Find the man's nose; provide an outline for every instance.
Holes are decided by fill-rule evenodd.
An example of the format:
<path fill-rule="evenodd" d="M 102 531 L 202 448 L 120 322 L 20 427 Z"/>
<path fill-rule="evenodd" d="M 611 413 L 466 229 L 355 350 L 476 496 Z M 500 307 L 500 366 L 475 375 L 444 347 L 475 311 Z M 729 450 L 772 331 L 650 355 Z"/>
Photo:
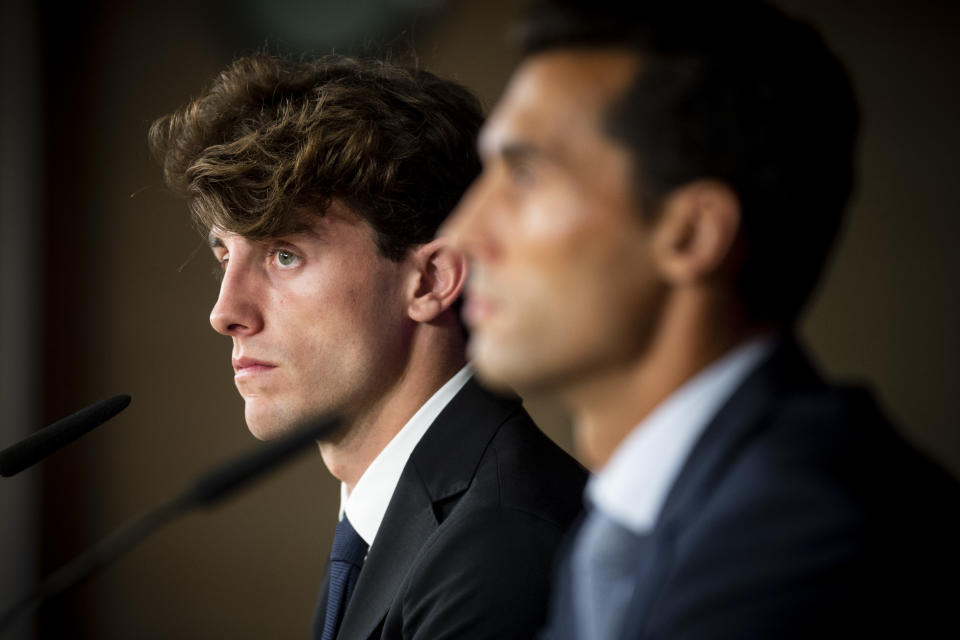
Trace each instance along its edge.
<path fill-rule="evenodd" d="M 242 336 L 255 334 L 263 328 L 263 317 L 261 308 L 262 296 L 258 294 L 254 276 L 248 268 L 238 263 L 228 263 L 224 272 L 217 301 L 210 312 L 210 323 L 218 333 L 231 336 Z"/>
<path fill-rule="evenodd" d="M 447 236 L 456 248 L 472 259 L 482 259 L 491 257 L 495 252 L 496 242 L 490 231 L 490 219 L 494 213 L 495 199 L 494 186 L 488 176 L 481 175 L 464 196 L 459 204 L 442 230 L 443 235 Z"/>

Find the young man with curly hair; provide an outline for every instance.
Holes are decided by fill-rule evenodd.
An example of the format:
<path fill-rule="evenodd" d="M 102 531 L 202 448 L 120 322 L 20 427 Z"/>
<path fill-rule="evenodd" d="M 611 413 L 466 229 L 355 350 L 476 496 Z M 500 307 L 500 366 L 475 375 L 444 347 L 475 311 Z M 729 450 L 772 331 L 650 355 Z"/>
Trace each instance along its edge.
<path fill-rule="evenodd" d="M 517 398 L 494 396 L 474 382 L 465 358 L 466 337 L 455 307 L 467 276 L 464 258 L 434 233 L 479 170 L 474 140 L 482 119 L 478 101 L 464 89 L 425 71 L 338 56 L 298 62 L 262 54 L 238 60 L 221 74 L 205 94 L 152 125 L 148 139 L 168 184 L 188 201 L 191 212 L 205 232 L 222 271 L 220 294 L 209 318 L 215 330 L 232 338 L 234 381 L 245 402 L 246 425 L 257 438 L 270 439 L 319 414 L 334 413 L 344 419 L 340 428 L 317 443 L 325 465 L 341 483 L 341 517 L 313 623 L 315 638 L 528 638 L 544 617 L 551 558 L 561 536 L 578 511 L 584 471 L 535 427 Z"/>

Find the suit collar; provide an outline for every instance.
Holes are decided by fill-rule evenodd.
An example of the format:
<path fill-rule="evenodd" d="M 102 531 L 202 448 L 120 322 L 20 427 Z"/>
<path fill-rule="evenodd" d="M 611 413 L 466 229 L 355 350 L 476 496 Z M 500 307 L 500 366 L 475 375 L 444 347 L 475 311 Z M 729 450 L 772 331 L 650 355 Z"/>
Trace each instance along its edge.
<path fill-rule="evenodd" d="M 770 356 L 753 371 L 720 409 L 705 429 L 683 466 L 665 501 L 659 522 L 664 525 L 688 511 L 686 507 L 709 491 L 735 457 L 745 441 L 757 431 L 763 423 L 761 419 L 777 406 L 784 396 L 802 390 L 822 387 L 823 383 L 800 346 L 791 335 L 780 339 Z"/>
<path fill-rule="evenodd" d="M 426 492 L 434 502 L 447 499 L 466 490 L 473 478 L 476 469 L 489 443 L 503 422 L 521 406 L 518 397 L 503 397 L 492 394 L 479 385 L 475 379 L 471 379 L 438 417 L 412 455 L 409 467 L 418 475 Z"/>
<path fill-rule="evenodd" d="M 517 398 L 503 398 L 490 394 L 471 378 L 443 410 L 417 445 L 403 471 L 386 512 L 375 544 L 371 548 L 342 622 L 339 638 L 349 640 L 369 638 L 381 623 L 400 589 L 403 581 L 424 543 L 440 524 L 434 508 L 435 503 L 456 497 L 469 487 L 484 451 L 504 420 L 521 405 Z"/>
<path fill-rule="evenodd" d="M 392 495 L 407 462 L 418 444 L 447 404 L 455 397 L 472 375 L 470 365 L 466 365 L 437 390 L 416 412 L 372 461 L 348 496 L 345 483 L 341 483 L 341 518 L 346 514 L 357 532 L 369 546 L 373 546 Z"/>
<path fill-rule="evenodd" d="M 774 336 L 765 335 L 749 339 L 731 350 L 700 371 L 662 402 L 627 435 L 607 462 L 588 483 L 586 494 L 589 503 L 604 514 L 636 534 L 648 532 L 654 527 L 664 500 L 691 450 L 717 412 L 755 368 L 772 352 L 775 344 Z"/>

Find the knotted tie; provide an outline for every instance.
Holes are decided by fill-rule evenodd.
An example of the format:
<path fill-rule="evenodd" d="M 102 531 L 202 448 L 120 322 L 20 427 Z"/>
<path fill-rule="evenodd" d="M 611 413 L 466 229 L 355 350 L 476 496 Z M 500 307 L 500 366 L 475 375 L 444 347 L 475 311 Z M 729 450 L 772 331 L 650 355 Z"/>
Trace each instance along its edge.
<path fill-rule="evenodd" d="M 598 510 L 593 510 L 579 532 L 572 558 L 572 567 L 578 579 L 574 586 L 576 628 L 580 637 L 601 640 L 616 638 L 635 587 L 636 558 L 644 551 L 644 541 L 647 536 L 639 536 Z"/>
<path fill-rule="evenodd" d="M 345 515 L 336 528 L 330 559 L 329 572 L 329 588 L 322 636 L 322 640 L 331 640 L 335 639 L 347 605 L 351 596 L 369 547 L 354 529 Z"/>

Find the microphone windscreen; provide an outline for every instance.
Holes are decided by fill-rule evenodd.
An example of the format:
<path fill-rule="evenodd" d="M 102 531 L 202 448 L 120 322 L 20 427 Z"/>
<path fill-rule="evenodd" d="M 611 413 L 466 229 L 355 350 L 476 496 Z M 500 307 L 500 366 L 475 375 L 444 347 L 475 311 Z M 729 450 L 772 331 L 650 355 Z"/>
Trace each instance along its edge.
<path fill-rule="evenodd" d="M 118 395 L 98 402 L 52 424 L 32 435 L 0 452 L 0 475 L 7 477 L 14 475 L 38 462 L 110 419 L 128 406 L 131 400 L 130 395 Z"/>

